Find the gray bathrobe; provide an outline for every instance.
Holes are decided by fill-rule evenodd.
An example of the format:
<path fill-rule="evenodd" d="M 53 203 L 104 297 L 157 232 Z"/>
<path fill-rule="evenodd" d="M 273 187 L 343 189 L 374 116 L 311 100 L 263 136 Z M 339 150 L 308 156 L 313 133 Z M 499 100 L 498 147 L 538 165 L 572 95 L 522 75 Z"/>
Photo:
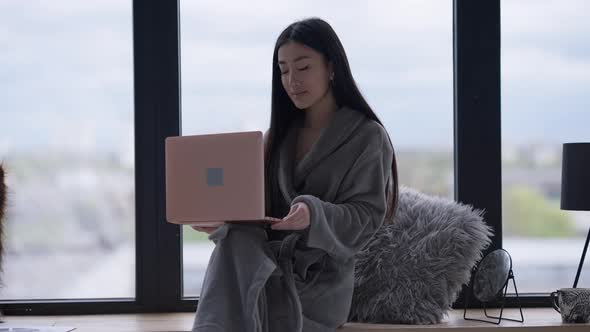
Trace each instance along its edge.
<path fill-rule="evenodd" d="M 297 128 L 302 126 L 301 119 L 291 127 L 280 150 L 279 183 L 283 198 L 291 205 L 302 201 L 310 207 L 310 227 L 301 231 L 272 231 L 262 226 L 226 224 L 208 236 L 216 244 L 206 272 L 192 331 L 299 332 L 331 331 L 346 322 L 350 309 L 354 283 L 354 256 L 367 242 L 382 224 L 386 211 L 386 188 L 391 185 L 391 168 L 393 151 L 383 127 L 363 114 L 347 107 L 340 107 L 310 150 L 298 164 L 294 165 Z M 272 236 L 278 232 L 283 236 Z"/>

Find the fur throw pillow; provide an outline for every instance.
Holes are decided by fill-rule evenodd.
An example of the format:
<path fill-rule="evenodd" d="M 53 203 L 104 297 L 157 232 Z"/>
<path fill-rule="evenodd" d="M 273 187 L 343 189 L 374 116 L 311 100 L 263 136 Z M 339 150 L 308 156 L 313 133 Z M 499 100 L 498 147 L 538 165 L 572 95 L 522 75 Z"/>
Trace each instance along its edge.
<path fill-rule="evenodd" d="M 365 247 L 356 255 L 355 276 L 355 285 L 349 321 L 373 323 L 406 324 L 432 324 L 439 323 L 458 296 L 463 284 L 468 284 L 474 265 L 482 258 L 482 252 L 491 242 L 492 230 L 483 220 L 483 211 L 471 207 L 448 199 L 429 196 L 409 188 L 400 186 L 398 209 L 392 223 L 383 225 Z"/>

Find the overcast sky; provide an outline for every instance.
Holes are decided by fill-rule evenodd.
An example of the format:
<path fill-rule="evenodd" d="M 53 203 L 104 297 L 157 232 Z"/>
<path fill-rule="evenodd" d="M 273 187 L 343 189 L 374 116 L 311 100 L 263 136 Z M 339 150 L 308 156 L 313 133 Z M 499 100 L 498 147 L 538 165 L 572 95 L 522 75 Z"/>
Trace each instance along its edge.
<path fill-rule="evenodd" d="M 181 46 L 183 134 L 266 129 L 269 123 L 272 49 L 279 33 L 294 20 L 317 15 L 329 22 L 340 37 L 348 56 L 353 74 L 363 94 L 386 126 L 397 148 L 451 148 L 453 135 L 452 0 L 356 1 L 224 1 L 181 1 Z M 89 151 L 104 149 L 124 153 L 132 152 L 133 122 L 133 66 L 131 1 L 112 0 L 106 1 L 33 1 L 1 0 L 0 8 L 0 152 L 30 146 L 37 148 L 56 146 Z M 536 0 L 504 0 L 502 4 L 502 79 L 503 139 L 506 144 L 541 142 L 556 144 L 566 141 L 590 141 L 590 104 L 587 97 L 590 86 L 590 21 L 586 17 L 590 7 L 587 0 L 548 1 Z"/>

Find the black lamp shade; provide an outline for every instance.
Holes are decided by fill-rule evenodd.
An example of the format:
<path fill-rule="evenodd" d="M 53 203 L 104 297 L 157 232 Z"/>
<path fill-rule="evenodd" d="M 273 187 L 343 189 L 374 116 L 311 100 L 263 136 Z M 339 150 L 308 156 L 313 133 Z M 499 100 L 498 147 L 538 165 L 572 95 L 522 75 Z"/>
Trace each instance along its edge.
<path fill-rule="evenodd" d="M 590 143 L 563 143 L 562 169 L 561 190 L 561 210 L 573 210 L 590 211 Z"/>

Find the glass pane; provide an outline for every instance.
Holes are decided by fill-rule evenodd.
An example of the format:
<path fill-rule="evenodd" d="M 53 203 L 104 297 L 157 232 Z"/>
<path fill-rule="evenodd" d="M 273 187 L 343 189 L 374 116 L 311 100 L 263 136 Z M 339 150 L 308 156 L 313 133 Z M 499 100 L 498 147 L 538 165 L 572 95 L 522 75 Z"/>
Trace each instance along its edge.
<path fill-rule="evenodd" d="M 222 11 L 216 1 L 181 1 L 183 135 L 256 130 L 265 131 L 270 123 L 271 67 L 274 44 L 281 31 L 289 24 L 304 17 L 317 16 L 330 23 L 343 43 L 355 79 L 366 99 L 385 125 L 396 149 L 400 183 L 430 193 L 453 198 L 453 166 L 452 1 L 419 1 L 320 1 L 277 2 L 268 0 L 254 4 L 240 1 L 226 2 Z M 206 267 L 214 244 L 207 240 L 207 235 L 184 227 L 184 296 L 198 296 Z"/>
<path fill-rule="evenodd" d="M 0 7 L 0 106 L 2 117 L 0 124 L 0 160 L 7 169 L 8 207 L 5 228 L 5 256 L 2 279 L 4 286 L 0 291 L 0 299 L 135 298 L 134 197 L 134 162 L 132 32 L 131 1 L 114 1 L 86 2 L 62 1 L 1 1 Z"/>
<path fill-rule="evenodd" d="M 590 8 L 590 3 L 581 0 L 564 3 L 553 1 L 502 1 L 501 6 L 502 48 L 501 52 L 502 74 L 502 133 L 503 229 L 504 247 L 513 255 L 515 278 L 519 292 L 538 293 L 547 293 L 559 288 L 572 287 L 590 223 L 590 212 L 560 211 L 562 143 L 590 141 L 590 105 L 587 94 L 590 83 L 590 49 L 587 44 L 590 39 L 590 23 L 585 17 Z M 577 287 L 590 287 L 590 263 L 587 262 Z"/>

